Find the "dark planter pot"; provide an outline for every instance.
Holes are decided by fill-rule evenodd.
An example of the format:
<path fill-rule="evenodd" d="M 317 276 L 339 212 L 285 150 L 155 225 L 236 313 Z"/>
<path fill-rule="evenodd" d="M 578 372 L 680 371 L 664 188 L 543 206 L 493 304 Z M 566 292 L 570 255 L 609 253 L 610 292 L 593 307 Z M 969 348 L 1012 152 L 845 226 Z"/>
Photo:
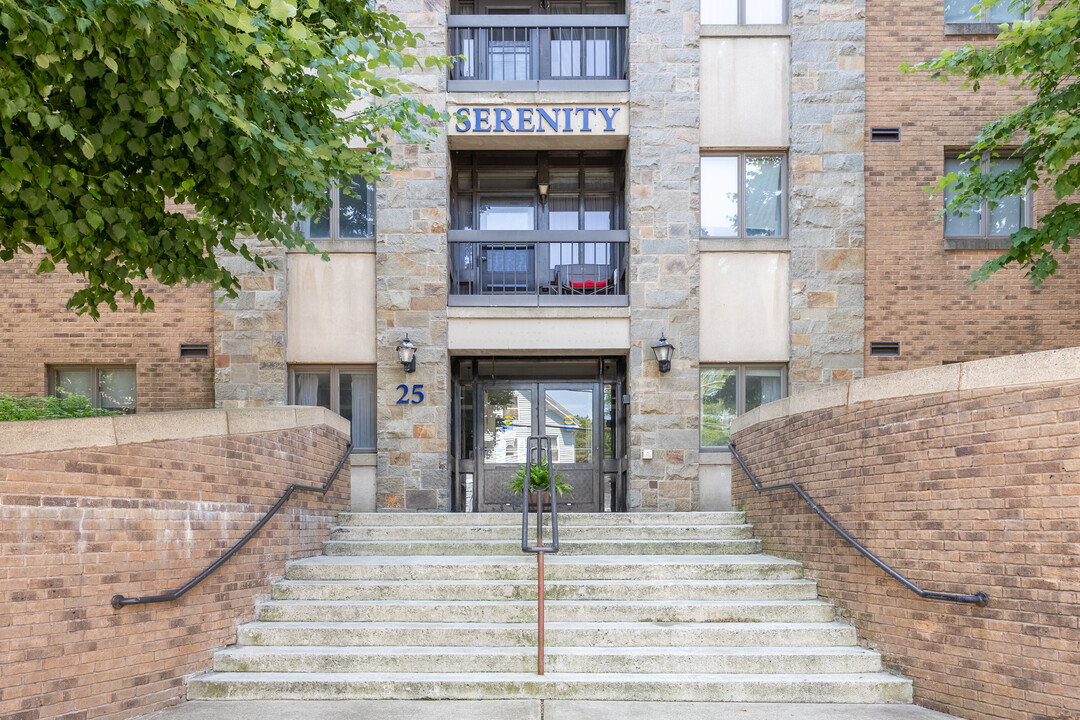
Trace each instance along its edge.
<path fill-rule="evenodd" d="M 538 491 L 530 491 L 528 495 L 529 511 L 532 512 L 536 511 L 538 499 Z M 547 491 L 543 491 L 544 498 L 543 501 L 543 510 L 547 511 L 551 511 L 551 494 Z"/>

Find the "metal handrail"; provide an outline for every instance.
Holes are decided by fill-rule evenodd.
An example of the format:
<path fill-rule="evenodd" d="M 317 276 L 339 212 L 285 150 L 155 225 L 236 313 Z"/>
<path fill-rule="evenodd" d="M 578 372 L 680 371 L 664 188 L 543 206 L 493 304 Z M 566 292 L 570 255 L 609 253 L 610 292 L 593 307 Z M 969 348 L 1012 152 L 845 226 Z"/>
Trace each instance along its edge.
<path fill-rule="evenodd" d="M 733 441 L 729 446 L 731 453 L 753 484 L 757 491 L 762 492 L 791 488 L 834 530 L 864 556 L 892 577 L 921 598 L 976 605 L 983 608 L 988 604 L 990 597 L 984 592 L 980 591 L 972 595 L 967 595 L 927 591 L 920 588 L 868 550 L 845 531 L 794 481 L 787 483 L 763 487 L 747 466 L 737 451 Z"/>
<path fill-rule="evenodd" d="M 114 595 L 111 599 L 112 608 L 119 609 L 129 605 L 144 604 L 173 601 L 179 598 L 208 577 L 226 562 L 260 531 L 266 523 L 273 517 L 295 492 L 317 492 L 324 496 L 329 491 L 351 453 L 353 443 L 349 441 L 341 458 L 326 483 L 322 487 L 295 484 L 291 484 L 280 498 L 249 532 L 228 551 L 201 573 L 183 586 L 171 592 L 158 595 L 127 598 L 120 594 Z"/>
<path fill-rule="evenodd" d="M 527 443 L 525 474 L 523 486 L 522 525 L 522 539 L 521 548 L 523 552 L 537 554 L 538 588 L 538 631 L 537 650 L 538 675 L 544 676 L 544 608 L 545 604 L 544 587 L 544 556 L 548 553 L 557 553 L 559 549 L 557 510 L 557 500 L 552 463 L 550 437 L 537 435 L 529 437 Z M 529 545 L 529 498 L 534 441 L 535 445 L 537 464 L 546 456 L 548 471 L 548 492 L 551 498 L 552 534 L 552 545 L 543 545 L 543 492 L 538 490 L 536 512 L 537 536 L 536 545 Z M 546 446 L 546 453 L 542 451 Z"/>

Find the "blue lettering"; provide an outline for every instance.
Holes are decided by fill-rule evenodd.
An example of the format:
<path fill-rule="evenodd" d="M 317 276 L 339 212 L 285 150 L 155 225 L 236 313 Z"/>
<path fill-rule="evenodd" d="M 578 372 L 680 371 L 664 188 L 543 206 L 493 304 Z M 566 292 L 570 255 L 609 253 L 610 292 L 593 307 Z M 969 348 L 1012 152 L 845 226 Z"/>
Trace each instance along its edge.
<path fill-rule="evenodd" d="M 491 132 L 491 128 L 489 124 L 489 115 L 490 109 L 479 107 L 474 110 L 475 123 L 474 121 L 474 132 Z"/>
<path fill-rule="evenodd" d="M 614 132 L 613 124 L 615 116 L 621 108 L 617 107 L 611 108 L 611 112 L 609 116 L 607 109 L 602 107 L 598 109 L 603 118 L 606 126 L 604 132 Z"/>
<path fill-rule="evenodd" d="M 517 132 L 533 132 L 532 117 L 534 110 L 531 108 L 518 108 L 518 123 Z"/>
<path fill-rule="evenodd" d="M 510 125 L 509 121 L 513 115 L 508 108 L 494 108 L 495 122 L 494 132 L 504 132 L 503 128 L 508 132 L 514 132 L 514 128 Z"/>
<path fill-rule="evenodd" d="M 546 122 L 553 132 L 558 132 L 558 116 L 559 112 L 558 108 L 553 109 L 551 115 L 544 108 L 537 108 L 538 117 L 537 122 L 538 126 L 535 132 L 544 132 L 543 124 Z"/>
<path fill-rule="evenodd" d="M 564 120 L 564 127 L 563 132 L 573 132 L 572 119 L 573 108 L 563 108 Z"/>
<path fill-rule="evenodd" d="M 596 108 L 590 108 L 579 108 L 575 111 L 582 116 L 583 123 L 582 124 L 582 132 L 590 132 L 591 130 L 589 122 L 592 114 L 596 112 Z"/>
<path fill-rule="evenodd" d="M 468 115 L 468 109 L 462 108 L 457 111 L 456 116 L 456 130 L 459 132 L 470 132 L 472 125 Z"/>

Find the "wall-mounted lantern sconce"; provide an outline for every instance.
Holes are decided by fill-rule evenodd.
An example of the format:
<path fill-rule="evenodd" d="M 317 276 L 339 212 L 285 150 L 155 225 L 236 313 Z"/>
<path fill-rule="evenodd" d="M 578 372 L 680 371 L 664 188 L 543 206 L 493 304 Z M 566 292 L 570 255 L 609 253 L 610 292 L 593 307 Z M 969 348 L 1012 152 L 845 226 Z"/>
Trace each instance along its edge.
<path fill-rule="evenodd" d="M 662 333 L 660 341 L 652 346 L 652 349 L 658 362 L 659 372 L 664 373 L 669 372 L 671 368 L 671 361 L 674 350 L 674 346 L 668 342 Z"/>
<path fill-rule="evenodd" d="M 404 368 L 405 373 L 411 373 L 416 371 L 416 346 L 409 340 L 408 333 L 404 341 L 396 348 L 399 359 Z"/>
<path fill-rule="evenodd" d="M 550 183 L 539 182 L 538 185 L 538 192 L 541 205 L 546 204 Z"/>

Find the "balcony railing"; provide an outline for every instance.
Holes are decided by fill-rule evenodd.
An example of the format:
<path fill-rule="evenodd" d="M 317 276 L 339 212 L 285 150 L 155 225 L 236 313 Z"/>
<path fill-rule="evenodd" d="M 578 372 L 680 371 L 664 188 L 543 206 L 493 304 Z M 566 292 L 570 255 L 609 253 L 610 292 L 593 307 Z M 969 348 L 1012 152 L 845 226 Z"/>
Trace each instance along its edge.
<path fill-rule="evenodd" d="M 629 236 L 627 231 L 453 231 L 448 232 L 450 285 L 448 303 L 452 306 L 624 306 L 628 304 L 627 271 Z"/>
<path fill-rule="evenodd" d="M 450 38 L 450 54 L 465 56 L 450 68 L 448 91 L 625 91 L 629 90 L 627 39 L 628 15 L 453 15 L 448 18 Z"/>

